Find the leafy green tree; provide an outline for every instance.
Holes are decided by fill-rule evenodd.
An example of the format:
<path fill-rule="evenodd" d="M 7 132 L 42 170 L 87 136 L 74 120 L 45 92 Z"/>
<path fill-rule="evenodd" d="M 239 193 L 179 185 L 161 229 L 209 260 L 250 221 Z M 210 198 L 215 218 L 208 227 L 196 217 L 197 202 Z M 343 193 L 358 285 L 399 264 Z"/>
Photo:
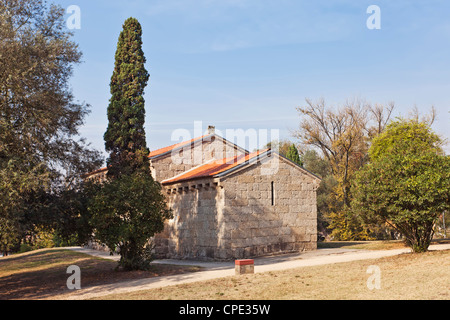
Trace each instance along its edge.
<path fill-rule="evenodd" d="M 147 147 L 144 128 L 145 116 L 145 103 L 143 95 L 148 81 L 149 75 L 144 65 L 146 61 L 142 48 L 142 28 L 137 19 L 129 18 L 124 23 L 123 30 L 120 34 L 115 55 L 115 66 L 110 85 L 112 95 L 108 109 L 108 118 L 109 122 L 107 130 L 104 136 L 106 150 L 110 155 L 107 161 L 109 177 L 118 177 L 123 174 L 130 174 L 138 170 L 149 171 L 148 158 L 149 151 Z"/>
<path fill-rule="evenodd" d="M 275 150 L 281 155 L 285 157 L 286 157 L 287 154 L 291 145 L 292 145 L 292 142 L 286 139 L 282 140 L 275 140 L 270 142 L 265 145 L 263 149 L 270 149 Z"/>
<path fill-rule="evenodd" d="M 303 166 L 303 164 L 300 158 L 300 156 L 297 148 L 293 143 L 289 148 L 289 149 L 286 155 L 286 158 L 297 164 L 301 166 Z"/>
<path fill-rule="evenodd" d="M 47 208 L 47 212 L 51 217 L 49 222 L 55 234 L 55 241 L 66 246 L 83 246 L 88 244 L 93 238 L 93 228 L 91 222 L 91 212 L 88 210 L 90 202 L 95 194 L 101 189 L 101 185 L 90 182 L 86 182 L 77 189 L 72 189 L 62 190 L 58 193 L 53 195 Z"/>
<path fill-rule="evenodd" d="M 106 150 L 111 152 L 107 162 L 108 168 L 108 178 L 89 204 L 89 211 L 92 216 L 91 221 L 96 239 L 110 248 L 111 252 L 119 252 L 121 256 L 119 266 L 126 270 L 147 269 L 151 260 L 151 249 L 149 243 L 154 234 L 163 230 L 165 220 L 171 217 L 171 211 L 167 208 L 160 184 L 152 179 L 148 157 L 149 151 L 146 144 L 144 125 L 145 117 L 145 109 L 143 95 L 149 76 L 144 66 L 146 60 L 142 50 L 142 31 L 141 26 L 135 18 L 130 18 L 125 21 L 118 41 L 115 66 L 111 82 L 111 90 L 112 96 L 108 110 L 109 125 L 104 136 Z"/>
<path fill-rule="evenodd" d="M 71 39 L 72 35 L 65 26 L 64 11 L 61 7 L 53 5 L 47 6 L 42 0 L 0 0 L 0 202 L 0 241 L 3 251 L 8 251 L 28 233 L 38 230 L 46 223 L 44 211 L 38 209 L 42 221 L 37 221 L 36 217 L 29 214 L 29 209 L 37 210 L 42 193 L 54 193 L 56 188 L 71 188 L 80 182 L 80 175 L 99 166 L 102 161 L 99 152 L 92 150 L 79 135 L 78 131 L 89 111 L 89 105 L 76 103 L 69 87 L 69 82 L 74 66 L 80 63 L 82 55 L 77 46 Z"/>
<path fill-rule="evenodd" d="M 431 129 L 428 124 L 412 120 L 405 120 L 401 119 L 390 124 L 384 133 L 375 138 L 369 151 L 370 162 L 358 172 L 353 184 L 354 198 L 352 205 L 353 210 L 369 223 L 386 223 L 390 225 L 403 235 L 407 243 L 415 253 L 427 251 L 434 233 L 434 226 L 439 215 L 450 208 L 450 157 L 445 155 L 442 150 L 442 141 Z"/>
<path fill-rule="evenodd" d="M 304 152 L 301 158 L 303 163 L 303 167 L 307 170 L 320 177 L 323 179 L 327 176 L 331 174 L 331 170 L 327 160 L 323 159 L 314 149 L 309 149 Z"/>
<path fill-rule="evenodd" d="M 164 196 L 160 193 L 161 188 L 159 184 L 155 182 L 151 176 L 145 173 L 138 172 L 131 175 L 123 175 L 119 178 L 107 181 L 96 194 L 89 208 L 92 214 L 91 222 L 95 227 L 95 237 L 108 246 L 111 252 L 119 252 L 121 256 L 119 264 L 124 270 L 148 269 L 151 259 L 151 247 L 149 240 L 154 234 L 163 231 L 165 220 L 171 218 L 171 212 L 167 207 Z"/>

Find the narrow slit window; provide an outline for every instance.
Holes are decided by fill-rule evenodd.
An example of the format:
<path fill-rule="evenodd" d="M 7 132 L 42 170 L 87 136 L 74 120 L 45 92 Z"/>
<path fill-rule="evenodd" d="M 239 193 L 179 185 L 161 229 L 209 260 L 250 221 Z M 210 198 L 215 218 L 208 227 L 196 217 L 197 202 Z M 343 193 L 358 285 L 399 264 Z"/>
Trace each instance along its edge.
<path fill-rule="evenodd" d="M 275 203 L 274 192 L 274 183 L 272 180 L 271 185 L 271 204 L 273 207 Z"/>

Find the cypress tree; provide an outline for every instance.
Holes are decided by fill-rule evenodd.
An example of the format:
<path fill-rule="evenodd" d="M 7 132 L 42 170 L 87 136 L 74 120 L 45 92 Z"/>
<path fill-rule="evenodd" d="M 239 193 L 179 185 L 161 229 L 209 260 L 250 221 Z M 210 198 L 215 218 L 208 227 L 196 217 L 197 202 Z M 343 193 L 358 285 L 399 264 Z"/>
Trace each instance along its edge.
<path fill-rule="evenodd" d="M 142 27 L 136 18 L 129 18 L 125 22 L 119 37 L 115 57 L 115 66 L 110 85 L 112 95 L 108 108 L 108 118 L 109 122 L 107 130 L 104 136 L 106 151 L 110 154 L 107 160 L 109 178 L 115 178 L 142 170 L 145 172 L 149 171 L 148 155 L 149 151 L 147 147 L 144 128 L 145 112 L 144 90 L 149 79 L 149 75 L 144 65 L 146 61 L 142 48 Z"/>
<path fill-rule="evenodd" d="M 115 58 L 115 66 L 111 81 L 111 98 L 108 110 L 109 124 L 104 136 L 106 150 L 111 154 L 107 161 L 109 178 L 94 195 L 89 205 L 91 216 L 90 224 L 92 225 L 96 239 L 101 243 L 107 245 L 111 252 L 120 252 L 121 258 L 118 265 L 125 270 L 149 269 L 152 258 L 152 248 L 151 239 L 155 234 L 164 231 L 164 221 L 172 217 L 171 211 L 167 206 L 164 196 L 161 191 L 161 185 L 152 178 L 148 159 L 149 151 L 147 147 L 144 127 L 145 117 L 145 111 L 143 93 L 148 81 L 149 75 L 144 66 L 146 61 L 142 49 L 142 31 L 141 26 L 135 18 L 130 18 L 125 21 L 119 38 Z"/>
<path fill-rule="evenodd" d="M 294 144 L 292 144 L 289 149 L 286 155 L 286 158 L 301 166 L 303 165 L 303 164 L 300 158 L 298 150 Z"/>

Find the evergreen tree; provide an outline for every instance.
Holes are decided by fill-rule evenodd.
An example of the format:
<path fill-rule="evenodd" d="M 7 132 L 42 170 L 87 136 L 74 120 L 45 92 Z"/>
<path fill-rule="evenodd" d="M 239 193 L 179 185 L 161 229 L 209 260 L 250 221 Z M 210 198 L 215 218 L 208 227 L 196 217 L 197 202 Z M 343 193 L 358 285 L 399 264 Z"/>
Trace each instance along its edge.
<path fill-rule="evenodd" d="M 108 109 L 108 116 L 109 124 L 104 137 L 106 150 L 110 155 L 107 161 L 109 177 L 118 177 L 124 174 L 130 174 L 140 170 L 149 171 L 148 155 L 149 151 L 147 147 L 144 128 L 145 116 L 144 98 L 143 94 L 148 81 L 149 75 L 144 65 L 146 61 L 142 48 L 142 27 L 136 18 L 129 18 L 125 22 L 119 37 L 115 59 L 115 66 L 110 85 L 112 95 Z"/>
<path fill-rule="evenodd" d="M 286 155 L 287 158 L 297 164 L 301 166 L 303 165 L 303 164 L 300 158 L 298 150 L 294 144 L 292 144 L 289 149 Z"/>
<path fill-rule="evenodd" d="M 95 226 L 94 230 L 96 239 L 107 246 L 112 253 L 117 252 L 121 255 L 119 266 L 125 270 L 146 270 L 150 267 L 153 247 L 150 241 L 155 234 L 164 231 L 164 220 L 173 218 L 171 212 L 167 205 L 159 183 L 155 182 L 149 174 L 138 172 L 131 175 L 124 175 L 119 178 L 107 181 L 98 192 L 96 192 L 90 204 L 91 224 Z"/>
<path fill-rule="evenodd" d="M 142 49 L 142 30 L 138 21 L 132 17 L 125 21 L 117 46 L 115 66 L 111 82 L 111 97 L 108 113 L 109 124 L 104 137 L 106 150 L 111 153 L 107 161 L 109 178 L 94 195 L 89 205 L 90 223 L 93 228 L 96 239 L 100 242 L 108 246 L 112 253 L 119 252 L 121 256 L 119 264 L 124 270 L 148 269 L 150 265 L 152 249 L 149 239 L 164 229 L 164 221 L 172 217 L 171 211 L 167 206 L 160 184 L 152 178 L 148 159 L 149 151 L 146 145 L 144 125 L 145 119 L 145 109 L 143 96 L 149 77 L 144 65 L 146 61 Z"/>

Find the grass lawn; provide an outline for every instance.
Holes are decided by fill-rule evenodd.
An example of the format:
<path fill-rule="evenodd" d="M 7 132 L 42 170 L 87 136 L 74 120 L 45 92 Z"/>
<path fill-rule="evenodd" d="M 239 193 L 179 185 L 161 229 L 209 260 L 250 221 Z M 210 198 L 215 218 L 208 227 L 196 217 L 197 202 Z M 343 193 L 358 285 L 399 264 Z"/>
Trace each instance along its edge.
<path fill-rule="evenodd" d="M 450 300 L 450 250 L 445 251 L 435 251 L 422 254 L 404 254 L 397 256 L 378 259 L 326 265 L 318 267 L 306 267 L 276 272 L 270 272 L 234 277 L 230 277 L 207 281 L 115 295 L 106 296 L 99 299 L 166 300 L 214 300 L 218 299 L 235 300 L 294 300 L 313 299 L 317 300 L 358 299 L 366 300 L 373 299 L 393 299 L 398 300 L 423 299 L 428 300 L 435 299 Z M 367 272 L 370 265 L 377 265 L 381 271 L 381 289 L 368 290 L 367 283 L 370 276 Z"/>
<path fill-rule="evenodd" d="M 66 284 L 67 278 L 71 275 L 66 273 L 67 268 L 71 265 L 76 265 L 80 267 L 82 271 L 81 277 L 82 281 L 82 286 L 87 286 L 113 283 L 130 280 L 198 271 L 202 269 L 198 267 L 166 265 L 153 265 L 151 270 L 147 271 L 135 271 L 131 272 L 115 271 L 117 262 L 100 258 L 94 257 L 81 253 L 65 250 L 51 249 L 44 249 L 21 254 L 13 255 L 0 259 L 0 300 L 13 299 L 32 299 L 49 297 L 54 294 L 61 294 L 68 291 Z"/>

